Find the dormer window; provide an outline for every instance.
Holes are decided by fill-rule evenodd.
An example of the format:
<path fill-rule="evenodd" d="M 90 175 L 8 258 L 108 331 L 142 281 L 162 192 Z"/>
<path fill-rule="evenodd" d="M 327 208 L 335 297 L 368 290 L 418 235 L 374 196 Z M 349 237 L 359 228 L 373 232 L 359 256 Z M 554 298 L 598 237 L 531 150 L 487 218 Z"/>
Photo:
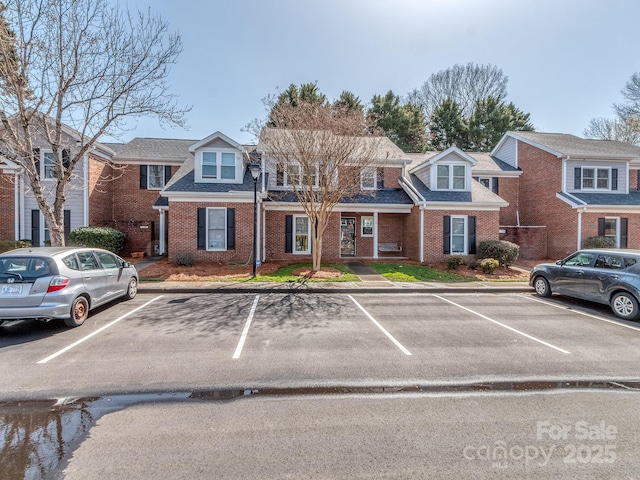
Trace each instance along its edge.
<path fill-rule="evenodd" d="M 575 168 L 575 177 L 574 188 L 580 190 L 618 190 L 618 168 L 589 167 Z"/>
<path fill-rule="evenodd" d="M 277 167 L 276 182 L 276 186 L 287 187 L 295 186 L 299 187 L 311 184 L 318 187 L 318 168 L 316 167 L 312 173 L 311 179 L 307 178 L 304 178 L 304 182 L 302 181 L 303 177 L 303 171 L 302 166 L 298 163 L 290 163 L 285 166 L 284 170 L 281 166 Z"/>
<path fill-rule="evenodd" d="M 202 154 L 202 175 L 204 178 L 223 179 L 230 180 L 235 179 L 236 174 L 235 169 L 235 153 L 212 151 L 204 151 Z"/>
<path fill-rule="evenodd" d="M 466 169 L 465 165 L 438 164 L 437 167 L 437 189 L 442 190 L 465 190 L 466 186 Z"/>
<path fill-rule="evenodd" d="M 376 169 L 372 168 L 364 168 L 361 173 L 361 190 L 375 190 L 377 185 L 376 178 Z"/>

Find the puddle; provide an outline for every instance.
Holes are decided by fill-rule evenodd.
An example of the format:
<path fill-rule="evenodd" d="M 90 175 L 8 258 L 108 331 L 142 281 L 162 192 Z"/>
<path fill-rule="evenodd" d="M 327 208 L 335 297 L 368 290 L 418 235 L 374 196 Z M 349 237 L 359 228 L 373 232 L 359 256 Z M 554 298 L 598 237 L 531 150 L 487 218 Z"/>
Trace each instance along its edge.
<path fill-rule="evenodd" d="M 520 392 L 528 391 L 571 390 L 623 390 L 640 391 L 640 381 L 629 382 L 603 381 L 537 381 L 533 382 L 488 382 L 459 384 L 369 387 L 332 387 L 231 389 L 164 393 L 128 394 L 101 397 L 73 398 L 58 400 L 39 400 L 0 402 L 0 468 L 2 478 L 46 479 L 55 477 L 56 472 L 61 472 L 73 452 L 87 436 L 89 431 L 104 414 L 117 411 L 133 405 L 170 402 L 207 401 L 232 401 L 239 398 L 282 396 L 311 396 L 422 393 Z"/>

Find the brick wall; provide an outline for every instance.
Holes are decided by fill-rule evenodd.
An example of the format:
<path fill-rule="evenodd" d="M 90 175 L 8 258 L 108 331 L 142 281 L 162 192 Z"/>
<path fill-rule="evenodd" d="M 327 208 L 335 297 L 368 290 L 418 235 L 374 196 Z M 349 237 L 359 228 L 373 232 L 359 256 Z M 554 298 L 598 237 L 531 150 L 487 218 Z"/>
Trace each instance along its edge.
<path fill-rule="evenodd" d="M 403 249 L 402 255 L 419 262 L 420 258 L 420 247 L 419 243 L 420 237 L 420 218 L 422 214 L 419 207 L 414 206 L 410 214 L 403 216 L 404 220 L 404 234 L 402 243 Z"/>
<path fill-rule="evenodd" d="M 102 226 L 113 220 L 113 191 L 114 185 L 113 172 L 110 166 L 105 163 L 94 158 L 90 157 L 89 164 L 88 186 L 89 192 L 89 226 Z"/>
<path fill-rule="evenodd" d="M 15 194 L 14 175 L 4 174 L 0 174 L 0 240 L 15 240 Z"/>
<path fill-rule="evenodd" d="M 194 254 L 196 261 L 213 262 L 229 262 L 246 263 L 250 258 L 253 242 L 253 203 L 222 203 L 190 202 L 186 203 L 180 202 L 171 202 L 170 207 L 169 250 L 169 259 L 174 261 L 176 255 L 185 252 L 189 252 Z M 235 208 L 236 250 L 218 251 L 197 250 L 197 208 L 222 207 Z"/>
<path fill-rule="evenodd" d="M 520 246 L 519 259 L 538 260 L 547 259 L 547 231 L 546 227 L 522 227 L 510 226 L 500 228 L 505 232 L 500 234 L 500 239 L 514 243 Z"/>
<path fill-rule="evenodd" d="M 476 217 L 476 244 L 488 240 L 499 240 L 499 211 L 493 211 L 437 211 L 427 210 L 425 214 L 425 263 L 430 264 L 441 262 L 446 260 L 450 255 L 443 253 L 443 217 L 446 215 L 464 215 Z"/>
<path fill-rule="evenodd" d="M 385 188 L 401 188 L 398 178 L 402 176 L 402 168 L 388 167 L 384 167 L 384 176 L 383 183 Z"/>
<path fill-rule="evenodd" d="M 633 249 L 640 249 L 640 214 L 610 213 L 583 213 L 582 218 L 582 247 L 584 247 L 584 241 L 589 237 L 598 235 L 598 218 L 606 217 L 628 218 L 627 243 L 627 247 Z"/>
<path fill-rule="evenodd" d="M 394 243 L 402 247 L 403 250 L 399 252 L 378 252 L 379 257 L 395 257 L 404 255 L 403 251 L 406 247 L 406 244 L 404 230 L 406 215 L 401 214 L 381 213 L 378 216 L 378 240 L 379 244 L 384 243 Z"/>
<path fill-rule="evenodd" d="M 517 214 L 519 207 L 519 177 L 514 178 L 500 178 L 498 186 L 498 195 L 510 204 L 506 207 L 500 209 L 500 225 L 512 226 L 518 224 Z"/>
<path fill-rule="evenodd" d="M 524 171 L 520 178 L 520 226 L 547 226 L 547 250 L 546 257 L 557 258 L 562 258 L 575 251 L 577 234 L 577 213 L 571 206 L 555 197 L 556 193 L 562 190 L 562 171 L 561 160 L 555 156 L 523 142 L 518 142 L 519 167 Z"/>

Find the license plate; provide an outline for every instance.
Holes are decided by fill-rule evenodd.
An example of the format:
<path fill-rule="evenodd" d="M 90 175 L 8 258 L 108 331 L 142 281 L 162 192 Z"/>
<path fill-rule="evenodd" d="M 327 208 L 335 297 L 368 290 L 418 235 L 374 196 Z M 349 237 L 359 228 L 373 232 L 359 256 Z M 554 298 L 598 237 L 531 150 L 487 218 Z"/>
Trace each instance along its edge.
<path fill-rule="evenodd" d="M 21 285 L 3 285 L 1 291 L 2 294 L 21 294 L 23 286 Z"/>

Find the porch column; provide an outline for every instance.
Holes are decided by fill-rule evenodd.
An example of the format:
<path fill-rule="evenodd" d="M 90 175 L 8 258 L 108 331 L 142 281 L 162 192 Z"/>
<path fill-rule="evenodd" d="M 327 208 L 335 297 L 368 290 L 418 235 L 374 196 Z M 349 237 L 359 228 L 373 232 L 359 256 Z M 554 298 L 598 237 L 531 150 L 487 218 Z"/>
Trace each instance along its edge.
<path fill-rule="evenodd" d="M 160 213 L 159 224 L 159 254 L 164 256 L 166 250 L 165 239 L 165 227 L 166 229 L 165 220 L 165 211 L 166 210 L 162 209 L 158 212 Z"/>
<path fill-rule="evenodd" d="M 378 213 L 377 211 L 373 213 L 374 230 L 373 228 L 374 235 L 373 242 L 373 258 L 376 259 L 378 258 Z"/>
<path fill-rule="evenodd" d="M 577 250 L 580 250 L 581 248 L 582 226 L 582 210 L 578 209 L 577 230 Z"/>

